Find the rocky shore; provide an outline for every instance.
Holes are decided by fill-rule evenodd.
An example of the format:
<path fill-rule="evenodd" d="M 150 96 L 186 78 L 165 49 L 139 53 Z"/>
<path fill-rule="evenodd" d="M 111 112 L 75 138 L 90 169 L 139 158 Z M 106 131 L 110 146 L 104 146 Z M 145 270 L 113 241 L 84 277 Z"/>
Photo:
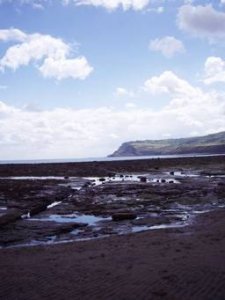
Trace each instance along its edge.
<path fill-rule="evenodd" d="M 223 285 L 225 277 L 224 251 L 225 241 L 224 217 L 225 197 L 225 156 L 212 157 L 103 162 L 20 165 L 0 165 L 0 267 L 1 280 L 0 299 L 16 299 L 152 299 L 225 299 L 225 291 Z"/>

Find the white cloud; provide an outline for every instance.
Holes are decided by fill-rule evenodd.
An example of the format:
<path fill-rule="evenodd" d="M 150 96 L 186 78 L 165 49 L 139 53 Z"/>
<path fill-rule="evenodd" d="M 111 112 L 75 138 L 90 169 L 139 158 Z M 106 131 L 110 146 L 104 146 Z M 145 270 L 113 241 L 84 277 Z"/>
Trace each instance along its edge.
<path fill-rule="evenodd" d="M 160 14 L 164 13 L 165 9 L 164 6 L 159 6 L 153 7 L 155 6 L 151 6 L 147 8 L 146 11 L 147 12 L 154 12 Z"/>
<path fill-rule="evenodd" d="M 18 29 L 12 28 L 10 29 L 4 29 L 0 30 L 0 41 L 8 42 L 9 41 L 17 41 L 22 42 L 26 40 L 27 36 L 25 33 Z"/>
<path fill-rule="evenodd" d="M 199 6 L 189 5 L 184 5 L 180 7 L 177 20 L 179 28 L 195 36 L 207 38 L 213 40 L 216 38 L 221 38 L 225 36 L 225 13 L 214 9 L 210 4 L 205 6 L 197 5 Z"/>
<path fill-rule="evenodd" d="M 164 12 L 165 10 L 166 9 L 162 6 L 158 6 L 160 7 L 156 8 L 156 12 L 160 14 Z"/>
<path fill-rule="evenodd" d="M 3 72 L 7 68 L 15 70 L 22 66 L 26 66 L 34 62 L 44 77 L 52 77 L 58 79 L 58 80 L 68 78 L 70 77 L 74 79 L 84 79 L 91 73 L 93 69 L 89 64 L 85 57 L 81 57 L 73 58 L 71 54 L 72 50 L 71 46 L 59 38 L 56 38 L 49 35 L 45 35 L 37 33 L 31 34 L 27 34 L 17 29 L 0 30 L 0 40 L 5 41 L 11 41 L 20 42 L 8 48 L 5 54 L 0 60 L 0 68 Z"/>
<path fill-rule="evenodd" d="M 225 61 L 222 59 L 223 58 L 211 56 L 213 57 L 208 57 L 206 60 L 204 68 L 205 73 L 204 80 L 203 80 L 205 84 L 210 84 L 218 82 L 225 82 Z"/>
<path fill-rule="evenodd" d="M 164 0 L 53 0 L 0 0 L 0 5 L 6 3 L 10 3 L 16 6 L 16 7 L 25 5 L 29 5 L 35 9 L 44 9 L 48 5 L 50 5 L 57 1 L 64 6 L 71 4 L 78 6 L 87 6 L 102 7 L 110 11 L 116 10 L 116 9 L 120 8 L 125 11 L 129 10 L 133 10 L 138 11 L 146 9 L 151 12 L 162 13 L 164 12 L 164 7 L 158 5 L 163 4 Z M 149 4 L 152 4 L 150 8 L 148 9 Z"/>
<path fill-rule="evenodd" d="M 144 85 L 144 89 L 148 92 L 154 95 L 155 94 L 160 94 L 165 93 L 173 95 L 189 95 L 190 97 L 198 95 L 200 90 L 197 88 L 192 87 L 188 82 L 180 78 L 172 72 L 170 71 L 165 71 L 159 76 L 155 76 L 145 81 Z"/>
<path fill-rule="evenodd" d="M 176 53 L 183 53 L 185 50 L 183 43 L 179 40 L 172 36 L 167 36 L 160 39 L 158 38 L 150 41 L 149 48 L 151 49 L 149 50 L 161 52 L 165 57 L 169 58 L 173 57 Z"/>
<path fill-rule="evenodd" d="M 43 10 L 44 9 L 44 5 L 43 5 L 40 3 L 33 3 L 33 7 L 34 9 Z"/>
<path fill-rule="evenodd" d="M 89 5 L 97 7 L 103 7 L 107 9 L 108 10 L 114 10 L 120 7 L 125 11 L 130 9 L 137 10 L 141 10 L 147 7 L 150 1 L 151 0 L 67 0 L 67 3 L 72 2 L 76 4 L 77 5 Z"/>
<path fill-rule="evenodd" d="M 49 0 L 0 0 L 0 5 L 6 3 L 10 3 L 16 5 L 22 6 L 23 5 L 30 5 L 35 9 L 43 9 L 45 4 L 51 1 Z"/>
<path fill-rule="evenodd" d="M 116 90 L 116 95 L 120 97 L 134 97 L 134 93 L 132 91 L 128 91 L 127 89 L 120 87 L 119 86 Z"/>
<path fill-rule="evenodd" d="M 165 92 L 169 102 L 160 111 L 154 111 L 150 108 L 135 108 L 132 103 L 126 105 L 125 110 L 117 110 L 105 107 L 76 110 L 71 108 L 57 108 L 50 110 L 42 110 L 22 108 L 17 108 L 0 101 L 0 153 L 1 159 L 48 158 L 94 157 L 103 156 L 112 153 L 123 141 L 142 139 L 157 139 L 164 138 L 165 134 L 172 137 L 180 137 L 205 134 L 225 130 L 225 95 L 214 92 L 205 92 L 200 88 L 193 86 L 170 71 L 166 71 L 160 75 L 148 79 L 145 84 L 146 91 L 157 93 Z"/>
<path fill-rule="evenodd" d="M 43 64 L 39 69 L 43 75 L 44 77 L 51 78 L 55 78 L 59 80 L 65 79 L 66 78 L 71 77 L 74 79 L 85 79 L 93 70 L 93 69 L 88 63 L 87 59 L 84 57 L 80 57 L 73 59 L 64 59 L 66 58 L 59 59 L 55 59 L 50 57 L 45 59 Z"/>
<path fill-rule="evenodd" d="M 126 108 L 129 109 L 134 109 L 138 106 L 134 103 L 132 102 L 127 102 L 125 105 Z"/>

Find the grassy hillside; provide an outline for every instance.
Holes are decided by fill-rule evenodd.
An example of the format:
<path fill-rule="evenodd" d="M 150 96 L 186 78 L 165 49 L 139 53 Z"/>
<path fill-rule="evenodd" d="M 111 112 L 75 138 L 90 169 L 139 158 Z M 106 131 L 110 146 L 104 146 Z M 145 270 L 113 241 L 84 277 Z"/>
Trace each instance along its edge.
<path fill-rule="evenodd" d="M 206 136 L 190 138 L 171 139 L 159 140 L 132 141 L 124 143 L 112 154 L 109 156 L 137 156 L 152 155 L 187 154 L 195 153 L 210 154 L 225 154 L 225 132 L 219 132 L 221 133 L 211 134 Z"/>

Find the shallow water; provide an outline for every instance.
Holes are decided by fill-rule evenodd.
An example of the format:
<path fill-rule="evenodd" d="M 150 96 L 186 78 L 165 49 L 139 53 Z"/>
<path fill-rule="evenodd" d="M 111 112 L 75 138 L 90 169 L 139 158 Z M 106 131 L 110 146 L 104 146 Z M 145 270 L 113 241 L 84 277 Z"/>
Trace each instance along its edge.
<path fill-rule="evenodd" d="M 119 175 L 119 174 L 112 177 L 86 177 L 84 178 L 90 181 L 90 186 L 98 186 L 107 183 L 120 183 L 124 182 L 125 183 L 132 182 L 155 183 L 176 183 L 176 184 L 180 183 L 179 181 L 170 176 L 169 179 L 167 175 L 167 178 L 166 178 L 158 176 L 151 176 L 148 174 L 140 174 L 136 175 L 132 174 L 123 174 Z M 145 179 L 146 180 L 142 181 L 144 177 Z"/>
<path fill-rule="evenodd" d="M 43 246 L 47 245 L 62 244 L 76 242 L 87 241 L 95 239 L 101 239 L 110 237 L 112 234 L 101 234 L 89 236 L 85 236 L 79 235 L 82 231 L 82 229 L 75 229 L 69 234 L 74 235 L 74 238 L 71 238 L 61 239 L 57 236 L 56 235 L 48 237 L 42 240 L 33 240 L 29 242 L 3 247 L 0 246 L 0 249 L 7 248 L 15 248 L 28 247 L 39 246 L 43 245 Z M 171 228 L 179 228 L 187 226 L 189 224 L 183 223 L 177 223 L 173 224 L 165 224 L 150 226 L 142 225 L 144 226 L 121 226 L 119 230 L 113 234 L 119 235 L 124 235 L 132 233 L 137 233 L 150 230 L 157 230 Z"/>
<path fill-rule="evenodd" d="M 168 172 L 166 172 L 164 173 L 171 176 L 180 177 L 200 177 L 200 175 L 198 174 L 188 172 L 180 171 L 172 171 Z"/>
<path fill-rule="evenodd" d="M 119 183 L 126 183 L 128 185 L 136 182 L 140 183 L 140 188 L 146 183 L 152 184 L 151 189 L 154 185 L 158 191 L 167 189 L 163 184 L 167 184 L 174 183 L 178 184 L 183 181 L 178 177 L 197 177 L 201 175 L 190 173 L 184 173 L 180 171 L 168 172 L 159 174 L 158 172 L 139 174 L 117 174 L 111 177 L 79 177 L 45 176 L 38 177 L 34 176 L 1 177 L 1 179 L 30 180 L 63 180 L 55 184 L 77 190 L 81 189 L 81 193 L 69 191 L 67 216 L 55 213 L 50 209 L 61 204 L 63 201 L 55 201 L 48 205 L 46 211 L 30 219 L 28 214 L 23 216 L 30 221 L 36 221 L 40 222 L 51 221 L 58 223 L 80 223 L 88 225 L 73 230 L 69 233 L 61 233 L 56 236 L 52 236 L 44 237 L 40 235 L 31 235 L 38 239 L 22 244 L 26 246 L 46 245 L 53 244 L 88 240 L 107 237 L 114 234 L 119 235 L 134 233 L 150 230 L 157 230 L 171 228 L 175 228 L 187 226 L 196 215 L 206 213 L 218 207 L 225 207 L 217 202 L 213 203 L 193 205 L 185 205 L 174 202 L 170 204 L 157 202 L 153 205 L 146 205 L 147 209 L 143 210 L 143 206 L 135 202 L 130 201 L 129 196 L 119 197 L 109 195 L 109 197 L 101 198 L 98 202 L 105 204 L 104 201 L 121 201 L 122 208 L 125 206 L 122 200 L 127 201 L 127 205 L 134 205 L 133 211 L 137 213 L 137 220 L 143 218 L 158 218 L 162 217 L 163 223 L 159 223 L 161 219 L 150 221 L 146 221 L 133 223 L 129 220 L 116 222 L 112 221 L 111 212 L 107 210 L 108 215 L 107 217 L 90 214 L 91 211 L 95 212 L 95 210 L 90 210 L 85 207 L 80 211 L 89 213 L 84 214 L 78 212 L 79 207 L 71 210 L 73 199 L 69 199 L 74 196 L 74 200 L 80 197 L 84 201 L 86 200 L 85 195 L 89 193 L 88 189 L 104 184 L 114 184 L 115 190 L 120 189 Z M 55 212 L 65 211 L 63 207 L 59 207 Z M 7 207 L 0 207 L 1 215 Z M 43 228 L 49 226 L 48 222 L 47 224 L 43 224 Z M 53 226 L 61 226 L 52 223 Z M 142 201 L 142 198 L 135 199 Z M 100 192 L 96 188 L 96 193 Z M 90 193 L 94 192 L 92 188 Z M 150 225 L 152 224 L 160 224 L 158 225 Z"/>
<path fill-rule="evenodd" d="M 67 215 L 62 215 L 52 214 L 46 217 L 35 218 L 31 218 L 28 220 L 33 221 L 52 221 L 60 223 L 84 223 L 90 225 L 88 226 L 93 226 L 97 223 L 101 221 L 111 220 L 111 218 L 95 216 L 94 215 L 82 214 L 75 213 Z"/>
<path fill-rule="evenodd" d="M 7 210 L 7 207 L 0 207 L 0 210 L 4 211 Z"/>
<path fill-rule="evenodd" d="M 1 180 L 65 180 L 65 177 L 59 176 L 13 176 L 9 177 L 0 177 Z"/>
<path fill-rule="evenodd" d="M 61 201 L 58 201 L 54 202 L 47 206 L 47 209 L 49 209 L 59 205 L 63 202 Z"/>

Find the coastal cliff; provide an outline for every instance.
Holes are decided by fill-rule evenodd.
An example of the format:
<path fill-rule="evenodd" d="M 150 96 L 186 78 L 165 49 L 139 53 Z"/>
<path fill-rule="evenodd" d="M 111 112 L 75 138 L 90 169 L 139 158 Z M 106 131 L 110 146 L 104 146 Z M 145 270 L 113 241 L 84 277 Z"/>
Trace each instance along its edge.
<path fill-rule="evenodd" d="M 199 137 L 187 138 L 171 139 L 159 140 L 154 140 L 132 141 L 123 143 L 116 151 L 108 156 L 111 157 L 134 156 L 164 155 L 195 154 L 225 154 L 225 132 L 219 132 L 221 133 L 212 134 L 204 136 Z"/>

